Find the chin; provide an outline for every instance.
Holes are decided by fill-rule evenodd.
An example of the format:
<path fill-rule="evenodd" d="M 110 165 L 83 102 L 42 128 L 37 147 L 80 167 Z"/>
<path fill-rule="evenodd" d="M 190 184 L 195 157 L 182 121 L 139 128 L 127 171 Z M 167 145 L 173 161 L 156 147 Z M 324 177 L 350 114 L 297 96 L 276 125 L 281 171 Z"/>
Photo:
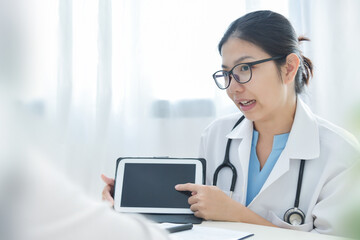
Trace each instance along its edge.
<path fill-rule="evenodd" d="M 254 116 L 252 116 L 254 115 L 248 112 L 245 112 L 241 110 L 240 106 L 237 105 L 237 107 L 240 111 L 245 117 L 247 119 L 253 121 Z"/>
<path fill-rule="evenodd" d="M 259 118 L 259 117 L 252 113 L 246 112 L 241 111 L 245 117 L 247 119 L 254 122 L 260 119 Z"/>

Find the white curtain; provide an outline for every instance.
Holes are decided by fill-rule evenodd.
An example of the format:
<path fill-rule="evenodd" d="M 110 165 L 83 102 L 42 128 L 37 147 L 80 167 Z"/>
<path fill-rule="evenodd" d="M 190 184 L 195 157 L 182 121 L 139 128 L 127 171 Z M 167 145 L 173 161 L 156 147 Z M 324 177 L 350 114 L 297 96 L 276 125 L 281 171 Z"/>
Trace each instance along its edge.
<path fill-rule="evenodd" d="M 100 179 L 100 172 L 114 177 L 116 158 L 123 156 L 155 156 L 196 157 L 201 131 L 216 117 L 238 111 L 227 97 L 225 92 L 217 89 L 211 77 L 212 73 L 220 68 L 221 60 L 217 50 L 217 44 L 231 21 L 250 11 L 261 9 L 269 9 L 283 14 L 291 20 L 299 35 L 306 35 L 313 40 L 309 43 L 304 43 L 304 53 L 312 59 L 315 65 L 315 75 L 305 99 L 318 114 L 358 134 L 360 130 L 358 125 L 360 98 L 356 92 L 359 88 L 359 74 L 355 57 L 359 52 L 359 17 L 360 3 L 355 0 L 338 1 L 256 0 L 227 0 L 223 1 L 195 0 L 154 0 L 150 1 L 140 0 L 32 0 L 25 17 L 29 44 L 28 59 L 24 73 L 27 83 L 26 94 L 21 95 L 21 102 L 47 123 L 48 129 L 42 138 L 43 148 L 58 167 L 65 171 L 73 180 L 84 187 L 88 193 L 99 198 L 103 184 Z"/>

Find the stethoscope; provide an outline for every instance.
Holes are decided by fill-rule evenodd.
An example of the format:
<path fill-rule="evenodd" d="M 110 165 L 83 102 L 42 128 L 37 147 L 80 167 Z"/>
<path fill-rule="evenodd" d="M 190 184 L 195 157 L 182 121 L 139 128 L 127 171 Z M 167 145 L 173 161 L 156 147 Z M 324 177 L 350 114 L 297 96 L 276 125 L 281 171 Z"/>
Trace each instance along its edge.
<path fill-rule="evenodd" d="M 284 215 L 284 221 L 292 225 L 302 225 L 305 221 L 305 215 L 303 211 L 299 209 L 299 202 L 302 183 L 303 173 L 304 172 L 305 160 L 301 160 L 299 171 L 297 187 L 296 195 L 295 199 L 294 206 L 286 211 Z M 217 184 L 217 180 L 219 172 L 224 168 L 230 168 L 232 172 L 232 177 L 230 189 L 230 199 L 234 191 L 237 178 L 237 171 L 234 165 L 230 161 L 229 155 L 232 139 L 228 138 L 227 142 L 224 160 L 222 164 L 217 167 L 214 173 L 213 180 L 213 185 L 216 186 Z M 236 128 L 243 120 L 246 116 L 242 116 L 235 124 L 232 130 Z"/>

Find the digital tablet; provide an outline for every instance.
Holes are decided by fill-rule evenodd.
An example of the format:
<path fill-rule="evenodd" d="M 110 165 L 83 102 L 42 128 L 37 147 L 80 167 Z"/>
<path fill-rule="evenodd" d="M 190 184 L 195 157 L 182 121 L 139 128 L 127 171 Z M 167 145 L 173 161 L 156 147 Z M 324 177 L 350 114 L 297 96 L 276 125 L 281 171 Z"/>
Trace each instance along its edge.
<path fill-rule="evenodd" d="M 114 206 L 115 210 L 122 212 L 144 213 L 167 214 L 193 214 L 188 203 L 189 192 L 180 192 L 174 189 L 176 184 L 188 183 L 205 184 L 205 160 L 194 158 L 143 158 L 145 157 L 137 158 L 132 157 L 130 158 L 119 158 L 117 162 L 114 192 Z"/>

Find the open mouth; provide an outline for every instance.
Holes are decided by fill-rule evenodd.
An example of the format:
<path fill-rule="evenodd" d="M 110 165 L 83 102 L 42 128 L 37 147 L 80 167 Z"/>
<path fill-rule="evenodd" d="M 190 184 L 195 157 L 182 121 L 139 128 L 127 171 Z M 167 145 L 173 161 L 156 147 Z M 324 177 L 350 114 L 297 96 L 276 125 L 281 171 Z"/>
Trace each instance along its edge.
<path fill-rule="evenodd" d="M 240 101 L 239 104 L 243 106 L 248 106 L 256 102 L 256 100 L 248 100 L 246 101 Z"/>

